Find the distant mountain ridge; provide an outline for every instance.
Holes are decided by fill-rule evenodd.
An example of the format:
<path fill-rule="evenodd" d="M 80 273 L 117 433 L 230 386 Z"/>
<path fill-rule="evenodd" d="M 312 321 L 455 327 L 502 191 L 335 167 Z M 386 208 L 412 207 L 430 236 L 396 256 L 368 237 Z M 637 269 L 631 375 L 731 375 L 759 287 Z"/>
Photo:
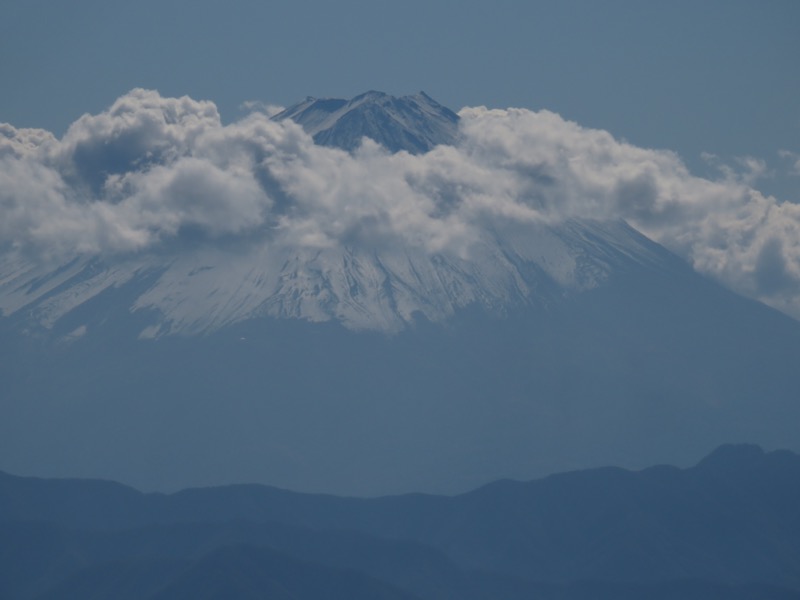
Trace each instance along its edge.
<path fill-rule="evenodd" d="M 413 495 L 368 499 L 299 494 L 261 486 L 236 486 L 188 490 L 173 495 L 143 494 L 111 482 L 19 478 L 0 473 L 0 589 L 35 590 L 42 572 L 62 573 L 49 582 L 54 598 L 69 597 L 55 592 L 107 585 L 109 569 L 116 570 L 116 594 L 128 589 L 197 589 L 205 577 L 235 598 L 257 597 L 259 586 L 284 572 L 325 581 L 337 581 L 351 592 L 360 586 L 391 597 L 489 599 L 504 590 L 505 598 L 585 599 L 590 598 L 756 598 L 800 598 L 800 456 L 786 451 L 765 453 L 755 446 L 725 446 L 691 468 L 655 467 L 636 472 L 607 468 L 560 474 L 529 482 L 500 481 L 454 497 Z M 38 547 L 19 543 L 22 538 L 38 540 Z M 238 589 L 253 576 L 255 588 Z M 252 573 L 238 581 L 233 572 Z M 26 566 L 21 570 L 12 569 L 13 561 Z"/>

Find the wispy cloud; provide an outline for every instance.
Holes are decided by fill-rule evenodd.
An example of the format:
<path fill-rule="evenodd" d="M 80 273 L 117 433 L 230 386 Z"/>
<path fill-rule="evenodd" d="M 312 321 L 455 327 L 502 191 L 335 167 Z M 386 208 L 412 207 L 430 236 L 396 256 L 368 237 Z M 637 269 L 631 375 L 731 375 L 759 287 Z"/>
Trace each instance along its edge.
<path fill-rule="evenodd" d="M 780 157 L 789 163 L 789 174 L 796 176 L 800 176 L 800 154 L 786 150 L 780 150 L 778 153 Z"/>
<path fill-rule="evenodd" d="M 484 229 L 537 221 L 556 222 L 569 218 L 623 219 L 688 260 L 694 267 L 743 293 L 800 316 L 800 206 L 763 195 L 752 185 L 767 170 L 762 162 L 747 158 L 734 169 L 708 157 L 721 173 L 713 180 L 693 176 L 675 153 L 633 147 L 604 131 L 584 128 L 549 111 L 461 109 L 460 140 L 456 146 L 440 146 L 424 155 L 391 154 L 369 139 L 353 154 L 315 145 L 299 126 L 287 121 L 273 122 L 260 106 L 235 123 L 223 125 L 214 103 L 187 98 L 163 98 L 157 92 L 137 89 L 118 99 L 106 112 L 80 117 L 60 140 L 45 131 L 0 125 L 0 245 L 46 258 L 81 253 L 108 255 L 145 251 L 186 238 L 214 244 L 243 235 L 284 247 L 325 247 L 343 244 L 402 248 L 408 246 L 465 255 Z"/>
<path fill-rule="evenodd" d="M 246 113 L 259 112 L 271 117 L 283 111 L 285 107 L 278 105 L 271 104 L 258 100 L 249 100 L 244 102 L 239 106 L 239 110 Z"/>

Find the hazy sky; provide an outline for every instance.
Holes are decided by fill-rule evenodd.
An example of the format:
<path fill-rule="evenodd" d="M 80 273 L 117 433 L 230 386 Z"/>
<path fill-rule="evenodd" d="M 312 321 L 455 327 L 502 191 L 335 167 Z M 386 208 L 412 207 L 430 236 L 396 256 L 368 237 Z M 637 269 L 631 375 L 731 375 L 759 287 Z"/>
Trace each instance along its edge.
<path fill-rule="evenodd" d="M 790 196 L 798 180 L 784 177 L 795 156 L 779 150 L 800 153 L 800 3 L 793 0 L 752 1 L 726 0 L 651 2 L 630 1 L 482 2 L 347 0 L 338 1 L 168 0 L 117 3 L 104 0 L 5 0 L 0 11 L 0 122 L 50 129 L 59 135 L 83 112 L 97 113 L 134 86 L 156 89 L 164 95 L 214 100 L 226 122 L 238 118 L 241 102 L 255 99 L 286 106 L 308 95 L 349 97 L 372 88 L 401 95 L 422 90 L 456 110 L 464 106 L 547 108 L 583 125 L 602 128 L 637 145 L 676 150 L 696 172 L 703 168 L 700 153 L 713 153 L 726 159 L 747 155 L 763 159 L 775 174 L 760 185 L 766 191 Z"/>

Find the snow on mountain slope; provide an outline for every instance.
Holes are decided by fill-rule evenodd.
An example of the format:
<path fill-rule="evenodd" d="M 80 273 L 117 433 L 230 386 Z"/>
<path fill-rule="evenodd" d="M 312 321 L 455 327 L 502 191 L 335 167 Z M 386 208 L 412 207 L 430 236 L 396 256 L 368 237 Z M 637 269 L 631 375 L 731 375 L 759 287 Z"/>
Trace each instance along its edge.
<path fill-rule="evenodd" d="M 81 304 L 110 288 L 118 288 L 138 278 L 151 275 L 152 281 L 131 303 L 129 311 L 151 310 L 160 317 L 141 332 L 142 338 L 174 333 L 189 334 L 206 333 L 242 320 L 262 316 L 320 321 L 336 320 L 353 330 L 399 331 L 420 316 L 437 323 L 461 308 L 476 304 L 498 315 L 515 306 L 548 304 L 565 294 L 577 293 L 600 285 L 616 268 L 628 261 L 667 265 L 672 257 L 622 222 L 573 221 L 558 227 L 539 225 L 486 236 L 466 256 L 430 255 L 421 249 L 409 247 L 403 253 L 370 251 L 363 248 L 287 249 L 256 242 L 230 250 L 209 246 L 173 254 L 135 256 L 113 263 L 77 259 L 55 269 L 38 266 L 20 257 L 5 257 L 0 265 L 0 308 L 6 316 L 25 312 L 47 329 Z"/>

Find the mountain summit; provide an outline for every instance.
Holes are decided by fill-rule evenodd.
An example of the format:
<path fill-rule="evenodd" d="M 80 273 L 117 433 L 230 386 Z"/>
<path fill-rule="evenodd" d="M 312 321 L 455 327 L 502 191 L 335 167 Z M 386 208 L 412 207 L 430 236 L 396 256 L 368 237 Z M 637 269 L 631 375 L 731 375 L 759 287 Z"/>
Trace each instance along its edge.
<path fill-rule="evenodd" d="M 424 153 L 439 144 L 453 144 L 457 137 L 459 115 L 440 104 L 423 92 L 413 95 L 396 97 L 377 91 L 370 91 L 348 100 L 331 98 L 319 99 L 309 97 L 304 101 L 290 107 L 275 116 L 275 120 L 291 119 L 301 125 L 317 144 L 351 150 L 359 146 L 363 137 L 371 138 L 392 152 L 404 150 L 414 154 Z"/>

